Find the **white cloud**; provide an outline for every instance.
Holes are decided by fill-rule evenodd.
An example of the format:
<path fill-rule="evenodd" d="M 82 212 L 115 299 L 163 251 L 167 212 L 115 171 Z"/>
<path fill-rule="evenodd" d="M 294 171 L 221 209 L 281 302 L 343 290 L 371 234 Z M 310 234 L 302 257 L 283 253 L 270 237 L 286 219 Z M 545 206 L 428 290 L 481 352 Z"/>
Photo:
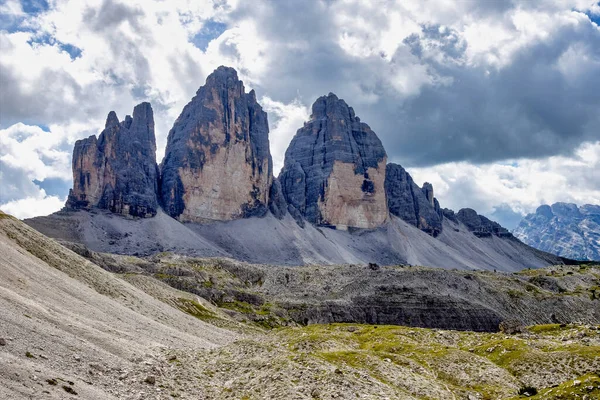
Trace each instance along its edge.
<path fill-rule="evenodd" d="M 434 185 L 435 194 L 442 206 L 456 210 L 467 207 L 472 208 L 483 214 L 492 214 L 494 209 L 504 204 L 509 206 L 516 212 L 523 214 L 533 212 L 540 204 L 551 204 L 555 202 L 573 202 L 577 204 L 600 204 L 600 142 L 582 144 L 572 157 L 562 156 L 555 156 L 539 160 L 526 159 L 510 161 L 505 163 L 477 165 L 466 163 L 449 163 L 426 168 L 409 168 L 408 171 L 419 184 L 428 181 Z"/>
<path fill-rule="evenodd" d="M 114 109 L 122 120 L 139 101 L 151 101 L 155 112 L 158 160 L 163 158 L 168 129 L 210 71 L 222 64 L 235 67 L 248 89 L 255 88 L 263 107 L 269 114 L 271 147 L 276 175 L 283 163 L 284 152 L 296 131 L 310 115 L 309 106 L 316 97 L 334 90 L 356 109 L 357 114 L 379 133 L 391 158 L 411 162 L 465 159 L 484 161 L 522 155 L 522 148 L 553 154 L 568 150 L 590 138 L 588 134 L 556 134 L 522 119 L 517 110 L 542 122 L 556 118 L 554 111 L 568 108 L 553 91 L 539 90 L 524 100 L 513 96 L 503 79 L 519 87 L 528 64 L 498 79 L 499 86 L 493 86 L 494 71 L 511 69 L 517 59 L 538 44 L 557 53 L 549 68 L 563 77 L 570 91 L 568 99 L 576 99 L 574 120 L 587 121 L 588 131 L 598 125 L 582 111 L 596 105 L 585 89 L 594 95 L 600 63 L 588 17 L 582 12 L 600 13 L 600 6 L 594 0 L 526 2 L 437 1 L 363 2 L 354 0 L 318 1 L 310 7 L 299 8 L 291 2 L 254 3 L 250 6 L 237 1 L 57 0 L 50 3 L 50 10 L 31 16 L 24 15 L 19 1 L 3 1 L 0 11 L 27 26 L 27 32 L 0 31 L 2 89 L 0 101 L 0 161 L 23 173 L 10 175 L 29 180 L 51 178 L 70 179 L 70 155 L 74 140 L 100 133 L 107 113 Z M 417 180 L 432 180 L 443 205 L 455 208 L 470 206 L 488 213 L 498 204 L 506 203 L 523 213 L 541 203 L 555 201 L 600 202 L 593 167 L 599 167 L 597 144 L 581 147 L 574 155 L 480 165 L 451 163 L 428 168 L 409 168 Z M 193 37 L 210 21 L 225 22 L 227 29 L 209 43 L 205 51 L 193 46 Z M 537 69 L 534 78 L 524 80 L 545 89 L 558 79 Z M 30 187 L 22 192 L 23 200 L 55 205 L 56 197 L 32 195 Z M 558 133 L 580 128 L 557 118 Z M 405 41 L 417 37 L 420 54 Z M 76 46 L 82 53 L 73 58 L 66 45 Z M 429 89 L 428 95 L 441 101 L 417 100 Z M 558 107 L 539 107 L 534 98 Z M 49 133 L 33 124 L 47 125 Z M 485 115 L 503 117 L 487 121 Z M 472 78 L 487 73 L 489 79 Z M 551 47 L 562 40 L 568 45 Z M 443 97 L 438 89 L 449 88 Z M 403 123 L 414 116 L 414 124 Z M 2 185 L 10 184 L 4 174 Z M 477 119 L 489 122 L 477 126 Z M 16 194 L 23 185 L 14 185 Z M 470 127 L 474 133 L 462 135 Z"/>
<path fill-rule="evenodd" d="M 8 0 L 1 4 L 0 5 L 0 14 L 2 14 L 12 16 L 20 16 L 24 15 L 24 13 L 20 2 L 16 0 Z"/>
<path fill-rule="evenodd" d="M 290 103 L 286 104 L 272 100 L 272 99 L 266 96 L 260 100 L 260 103 L 269 116 L 270 124 L 270 146 L 273 157 L 274 174 L 276 177 L 283 166 L 285 152 L 297 130 L 309 119 L 310 113 L 309 109 L 303 105 L 301 101 L 297 99 Z"/>
<path fill-rule="evenodd" d="M 47 196 L 42 188 L 40 191 L 38 196 L 29 197 L 5 203 L 0 205 L 0 210 L 21 219 L 29 218 L 42 215 L 47 215 L 60 210 L 64 205 L 66 198 L 62 199 L 56 196 Z"/>
<path fill-rule="evenodd" d="M 30 180 L 43 180 L 47 178 L 58 178 L 67 180 L 71 179 L 70 150 L 66 148 L 63 136 L 52 132 L 46 132 L 39 127 L 18 123 L 0 131 L 0 160 L 10 167 L 24 171 Z"/>

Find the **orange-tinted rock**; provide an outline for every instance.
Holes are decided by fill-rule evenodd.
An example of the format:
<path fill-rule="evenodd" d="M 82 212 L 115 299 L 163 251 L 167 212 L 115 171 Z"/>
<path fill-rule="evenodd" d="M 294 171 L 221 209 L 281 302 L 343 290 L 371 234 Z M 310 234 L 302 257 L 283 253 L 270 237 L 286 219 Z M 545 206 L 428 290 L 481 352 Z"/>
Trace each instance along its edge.
<path fill-rule="evenodd" d="M 220 67 L 207 77 L 205 86 L 200 87 L 192 101 L 186 105 L 169 133 L 165 159 L 162 165 L 161 194 L 163 206 L 168 214 L 182 221 L 200 222 L 218 220 L 231 220 L 246 217 L 264 215 L 268 209 L 269 193 L 272 181 L 272 161 L 269 148 L 267 115 L 257 102 L 254 91 L 245 94 L 244 85 L 233 68 Z"/>
<path fill-rule="evenodd" d="M 134 108 L 133 117 L 128 116 L 120 123 L 114 111 L 109 113 L 104 129 L 97 139 L 94 135 L 76 142 L 74 149 L 72 162 L 73 174 L 73 187 L 69 194 L 66 207 L 72 209 L 88 209 L 94 207 L 107 209 L 115 213 L 140 217 L 150 217 L 156 214 L 158 207 L 157 193 L 158 181 L 158 170 L 156 162 L 156 147 L 154 129 L 153 111 L 149 103 L 142 103 Z"/>
<path fill-rule="evenodd" d="M 385 178 L 386 154 L 381 142 L 374 132 L 354 114 L 354 110 L 332 93 L 327 96 L 322 96 L 313 104 L 311 118 L 296 134 L 286 152 L 284 167 L 279 177 L 286 200 L 293 215 L 300 215 L 311 223 L 345 229 L 350 227 L 361 228 L 375 228 L 384 223 L 388 215 L 384 186 Z"/>

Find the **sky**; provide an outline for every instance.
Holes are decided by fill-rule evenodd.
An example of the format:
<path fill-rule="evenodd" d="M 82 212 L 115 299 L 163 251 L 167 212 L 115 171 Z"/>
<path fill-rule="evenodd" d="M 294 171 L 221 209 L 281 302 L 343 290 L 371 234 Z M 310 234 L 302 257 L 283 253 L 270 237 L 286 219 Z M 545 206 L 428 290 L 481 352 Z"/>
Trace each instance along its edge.
<path fill-rule="evenodd" d="M 74 141 L 100 132 L 109 111 L 114 110 L 121 120 L 140 102 L 150 101 L 155 112 L 158 161 L 163 158 L 167 134 L 182 109 L 213 70 L 221 64 L 236 68 L 248 91 L 253 88 L 269 119 L 271 150 L 277 176 L 286 149 L 295 132 L 310 116 L 310 107 L 316 98 L 332 91 L 353 107 L 357 115 L 381 137 L 390 161 L 404 165 L 419 185 L 430 181 L 442 206 L 457 210 L 468 206 L 512 229 L 524 213 L 534 212 L 538 205 L 559 202 L 600 204 L 600 3 L 586 0 L 495 1 L 445 0 L 361 1 L 351 0 L 279 1 L 203 0 L 0 0 L 0 209 L 22 218 L 48 214 L 61 208 L 72 185 L 71 154 Z"/>

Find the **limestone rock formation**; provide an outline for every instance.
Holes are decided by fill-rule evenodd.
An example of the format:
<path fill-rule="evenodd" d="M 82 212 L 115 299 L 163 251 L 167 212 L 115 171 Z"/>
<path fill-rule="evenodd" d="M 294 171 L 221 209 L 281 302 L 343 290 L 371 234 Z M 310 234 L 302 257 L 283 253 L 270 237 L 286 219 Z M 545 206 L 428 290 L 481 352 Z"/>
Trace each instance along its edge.
<path fill-rule="evenodd" d="M 491 236 L 492 235 L 504 237 L 512 237 L 512 234 L 506 229 L 496 222 L 490 220 L 484 216 L 478 214 L 475 210 L 468 208 L 463 208 L 456 214 L 456 218 L 461 222 L 475 235 L 481 237 Z"/>
<path fill-rule="evenodd" d="M 221 66 L 208 76 L 205 85 L 199 88 L 194 98 L 186 105 L 169 133 L 165 157 L 161 169 L 161 186 L 160 193 L 164 209 L 167 213 L 183 222 L 201 222 L 219 220 L 231 220 L 246 217 L 264 215 L 267 211 L 272 179 L 272 160 L 269 147 L 267 115 L 256 101 L 255 91 L 246 92 L 234 69 Z"/>
<path fill-rule="evenodd" d="M 386 203 L 384 184 L 385 178 L 386 153 L 380 140 L 367 124 L 362 123 L 345 101 L 331 93 L 317 99 L 313 105 L 311 119 L 298 130 L 286 152 L 284 166 L 279 178 L 288 207 L 292 215 L 301 216 L 313 224 L 335 227 L 339 229 L 356 228 L 375 228 L 384 223 L 388 215 Z"/>
<path fill-rule="evenodd" d="M 551 206 L 545 204 L 537 208 L 536 213 L 527 215 L 519 224 L 514 232 L 517 237 L 530 246 L 564 257 L 580 260 L 600 260 L 600 205 L 587 204 L 580 207 L 574 204 L 564 203 L 556 203 Z"/>
<path fill-rule="evenodd" d="M 279 219 L 283 218 L 287 212 L 287 203 L 284 197 L 283 192 L 280 181 L 278 179 L 274 179 L 270 189 L 269 200 L 269 209 L 274 216 Z"/>
<path fill-rule="evenodd" d="M 104 129 L 97 140 L 96 135 L 77 141 L 74 148 L 72 164 L 73 172 L 73 187 L 70 191 L 66 206 L 67 209 L 75 209 L 96 207 L 109 210 L 115 213 L 139 217 L 150 217 L 156 214 L 158 206 L 157 196 L 158 172 L 156 161 L 156 144 L 155 140 L 153 112 L 150 103 L 141 103 L 134 108 L 133 117 L 128 116 L 120 123 L 115 112 L 111 111 L 108 115 Z"/>
<path fill-rule="evenodd" d="M 442 213 L 436 198 L 434 198 L 433 187 L 430 183 L 424 183 L 423 187 L 419 188 L 410 175 L 403 167 L 397 164 L 391 163 L 386 166 L 386 173 L 385 186 L 387 197 L 387 203 L 391 214 L 395 215 L 422 230 L 435 237 L 442 231 Z"/>

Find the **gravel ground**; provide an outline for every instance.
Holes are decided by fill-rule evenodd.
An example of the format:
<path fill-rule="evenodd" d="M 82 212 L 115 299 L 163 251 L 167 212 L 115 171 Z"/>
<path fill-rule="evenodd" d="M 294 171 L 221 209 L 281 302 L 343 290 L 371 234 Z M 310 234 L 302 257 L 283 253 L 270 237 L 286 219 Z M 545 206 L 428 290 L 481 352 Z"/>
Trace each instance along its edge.
<path fill-rule="evenodd" d="M 303 229 L 288 214 L 282 221 L 269 214 L 263 218 L 252 218 L 206 224 L 183 224 L 159 211 L 156 217 L 145 219 L 129 219 L 101 210 L 59 212 L 48 216 L 29 219 L 24 222 L 50 237 L 83 244 L 92 250 L 100 252 L 146 256 L 162 252 L 169 252 L 200 257 L 228 257 L 252 263 L 295 266 L 308 264 L 331 265 L 375 262 L 382 265 L 411 264 L 450 269 L 454 268 L 480 270 L 516 271 L 526 268 L 537 268 L 560 263 L 557 257 L 536 250 L 514 239 L 494 237 L 476 237 L 464 225 L 445 220 L 443 233 L 438 237 L 434 238 L 394 216 L 382 227 L 372 230 L 344 231 L 316 227 L 307 223 Z"/>

